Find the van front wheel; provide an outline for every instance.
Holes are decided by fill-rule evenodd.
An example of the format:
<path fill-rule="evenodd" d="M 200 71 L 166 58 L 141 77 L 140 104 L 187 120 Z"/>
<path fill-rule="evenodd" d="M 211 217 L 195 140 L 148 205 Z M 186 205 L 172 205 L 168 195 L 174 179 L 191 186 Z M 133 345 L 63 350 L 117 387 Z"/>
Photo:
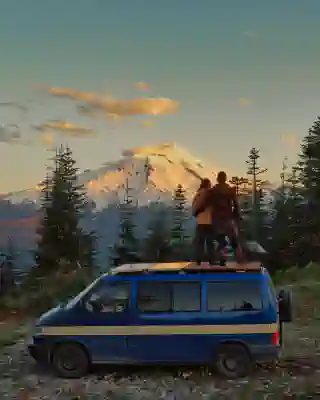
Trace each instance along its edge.
<path fill-rule="evenodd" d="M 254 364 L 251 359 L 250 355 L 245 347 L 239 344 L 224 344 L 219 347 L 216 357 L 215 366 L 219 374 L 229 379 L 234 379 L 243 377 L 247 376 L 251 373 Z"/>
<path fill-rule="evenodd" d="M 57 375 L 63 378 L 79 378 L 84 376 L 88 372 L 90 364 L 89 358 L 85 350 L 79 345 L 75 343 L 61 343 L 54 348 L 51 360 L 52 361 L 52 365 Z"/>

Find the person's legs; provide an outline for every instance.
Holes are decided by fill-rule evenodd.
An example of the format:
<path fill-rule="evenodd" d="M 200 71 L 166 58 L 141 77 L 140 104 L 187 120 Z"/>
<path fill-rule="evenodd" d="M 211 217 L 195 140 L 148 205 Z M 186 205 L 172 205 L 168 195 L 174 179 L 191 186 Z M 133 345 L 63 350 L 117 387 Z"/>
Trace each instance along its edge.
<path fill-rule="evenodd" d="M 239 241 L 239 237 L 237 225 L 236 227 L 233 220 L 231 226 L 230 224 L 230 229 L 229 238 L 231 246 L 232 247 L 235 259 L 238 263 L 244 262 L 244 257 L 242 249 Z"/>
<path fill-rule="evenodd" d="M 214 240 L 213 227 L 210 225 L 208 225 L 205 230 L 205 238 L 206 254 L 208 262 L 212 265 L 214 264 L 215 260 L 215 253 Z"/>
<path fill-rule="evenodd" d="M 222 267 L 226 262 L 225 257 L 224 250 L 227 244 L 226 237 L 226 224 L 224 219 L 219 218 L 215 218 L 214 221 L 214 235 L 218 245 L 216 250 L 216 254 L 217 254 L 219 259 L 219 263 Z"/>
<path fill-rule="evenodd" d="M 197 225 L 196 230 L 194 241 L 195 256 L 196 262 L 199 266 L 200 265 L 204 258 L 206 237 L 205 232 L 206 234 L 205 230 L 202 225 Z"/>

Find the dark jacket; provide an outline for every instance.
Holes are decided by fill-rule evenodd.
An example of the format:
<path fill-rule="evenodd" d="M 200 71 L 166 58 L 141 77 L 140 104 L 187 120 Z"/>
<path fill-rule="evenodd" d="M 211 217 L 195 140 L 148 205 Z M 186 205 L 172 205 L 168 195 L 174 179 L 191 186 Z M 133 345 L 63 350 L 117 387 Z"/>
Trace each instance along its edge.
<path fill-rule="evenodd" d="M 213 217 L 217 219 L 234 219 L 239 218 L 239 209 L 235 189 L 226 183 L 222 184 L 218 183 L 209 190 L 206 204 L 211 207 L 212 211 Z"/>

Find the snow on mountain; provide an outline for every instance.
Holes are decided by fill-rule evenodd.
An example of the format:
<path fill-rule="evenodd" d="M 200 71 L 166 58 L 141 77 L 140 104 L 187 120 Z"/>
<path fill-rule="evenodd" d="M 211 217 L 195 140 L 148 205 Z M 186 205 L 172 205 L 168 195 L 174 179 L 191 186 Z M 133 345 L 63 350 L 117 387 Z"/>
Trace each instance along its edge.
<path fill-rule="evenodd" d="M 87 191 L 89 198 L 95 202 L 98 209 L 105 207 L 109 204 L 123 200 L 128 186 L 133 201 L 141 205 L 146 204 L 151 201 L 169 201 L 178 184 L 182 184 L 186 192 L 186 196 L 189 200 L 199 185 L 199 179 L 205 177 L 214 180 L 217 171 L 203 165 L 201 161 L 196 159 L 184 149 L 173 143 L 161 143 L 157 145 L 135 148 L 123 151 L 122 156 L 119 160 L 107 163 L 95 170 L 86 170 L 79 174 L 79 183 L 83 184 Z M 34 188 L 8 194 L 5 198 L 13 203 L 20 203 L 24 201 L 31 201 L 37 203 L 41 187 L 37 186 Z"/>

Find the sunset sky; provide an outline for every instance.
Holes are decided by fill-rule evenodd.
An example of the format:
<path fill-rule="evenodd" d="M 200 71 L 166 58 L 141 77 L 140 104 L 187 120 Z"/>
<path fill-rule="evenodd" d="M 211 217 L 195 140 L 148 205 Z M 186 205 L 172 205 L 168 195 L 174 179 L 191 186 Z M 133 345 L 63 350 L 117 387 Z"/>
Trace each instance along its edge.
<path fill-rule="evenodd" d="M 246 172 L 244 162 L 251 147 L 261 148 L 261 163 L 270 169 L 269 179 L 278 179 L 283 157 L 287 155 L 293 163 L 300 141 L 319 113 L 320 97 L 320 0 L 163 0 L 159 2 L 147 0 L 1 0 L 0 39 L 1 61 L 0 88 L 0 163 L 2 174 L 0 189 L 1 193 L 35 186 L 43 177 L 48 157 L 48 146 L 67 141 L 73 149 L 80 168 L 96 168 L 105 162 L 119 157 L 123 149 L 168 141 L 174 141 L 205 162 L 238 174 Z M 163 97 L 169 115 L 143 115 L 139 114 L 162 114 L 156 103 L 140 101 L 139 106 L 131 100 L 142 96 Z M 52 88 L 73 90 L 73 100 L 57 95 Z M 79 108 L 88 106 L 92 108 L 84 116 Z M 79 96 L 82 92 L 95 94 L 90 97 Z"/>

